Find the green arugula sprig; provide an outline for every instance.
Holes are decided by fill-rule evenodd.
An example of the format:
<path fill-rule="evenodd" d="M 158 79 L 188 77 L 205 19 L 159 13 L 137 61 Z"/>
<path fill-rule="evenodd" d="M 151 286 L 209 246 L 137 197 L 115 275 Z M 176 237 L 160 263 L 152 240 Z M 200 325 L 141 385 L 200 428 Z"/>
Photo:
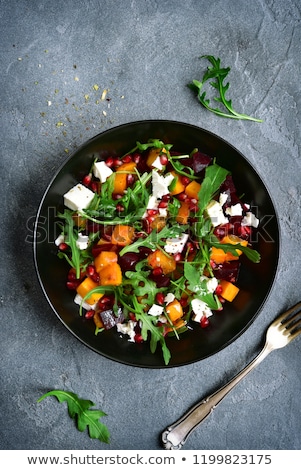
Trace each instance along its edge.
<path fill-rule="evenodd" d="M 96 405 L 91 401 L 80 398 L 73 392 L 61 390 L 52 390 L 42 396 L 38 399 L 38 403 L 50 396 L 55 396 L 60 403 L 67 402 L 69 415 L 73 419 L 74 419 L 77 425 L 77 429 L 82 433 L 88 427 L 89 436 L 93 439 L 97 439 L 102 442 L 109 443 L 110 434 L 107 427 L 98 420 L 102 417 L 107 415 L 106 413 L 97 409 L 89 409 Z"/>
<path fill-rule="evenodd" d="M 203 76 L 202 81 L 194 80 L 187 86 L 197 93 L 198 100 L 208 110 L 222 117 L 235 119 L 248 120 L 258 122 L 264 122 L 260 119 L 256 118 L 237 112 L 233 109 L 232 102 L 225 97 L 230 85 L 228 81 L 225 85 L 224 82 L 230 70 L 230 67 L 225 68 L 221 68 L 220 63 L 220 58 L 216 58 L 211 55 L 204 55 L 199 58 L 204 58 L 208 59 L 212 66 L 208 66 L 206 71 Z M 210 100 L 206 96 L 206 91 L 203 91 L 203 86 L 208 80 L 212 80 L 208 83 L 220 94 L 213 99 L 222 104 L 228 112 L 223 112 L 220 108 L 215 108 L 210 105 Z"/>

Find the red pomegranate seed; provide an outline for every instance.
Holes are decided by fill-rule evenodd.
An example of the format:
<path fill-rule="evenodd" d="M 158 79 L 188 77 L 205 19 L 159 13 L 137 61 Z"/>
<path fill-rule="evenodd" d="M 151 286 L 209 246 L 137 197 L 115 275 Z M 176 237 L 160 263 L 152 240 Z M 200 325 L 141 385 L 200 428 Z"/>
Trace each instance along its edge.
<path fill-rule="evenodd" d="M 99 283 L 100 277 L 98 273 L 96 271 L 95 274 L 92 275 L 91 278 L 94 282 Z"/>
<path fill-rule="evenodd" d="M 113 165 L 114 167 L 118 167 L 122 165 L 123 161 L 120 159 L 117 158 L 113 160 Z"/>
<path fill-rule="evenodd" d="M 119 203 L 116 205 L 116 210 L 119 212 L 123 212 L 125 209 L 123 205 Z"/>
<path fill-rule="evenodd" d="M 92 309 L 88 310 L 85 314 L 85 318 L 87 319 L 89 319 L 93 318 L 93 317 L 95 313 L 96 312 Z"/>
<path fill-rule="evenodd" d="M 158 205 L 158 208 L 161 209 L 167 208 L 168 206 L 168 201 L 164 201 L 162 199 Z"/>
<path fill-rule="evenodd" d="M 75 281 L 76 279 L 76 272 L 72 269 L 70 269 L 70 270 L 67 277 L 69 281 Z"/>
<path fill-rule="evenodd" d="M 142 335 L 140 334 L 136 334 L 134 337 L 134 341 L 137 343 L 142 343 L 143 341 Z"/>
<path fill-rule="evenodd" d="M 175 253 L 173 257 L 176 262 L 179 262 L 182 258 L 182 257 L 181 253 Z"/>
<path fill-rule="evenodd" d="M 75 281 L 67 281 L 66 285 L 69 290 L 76 290 L 77 286 L 78 288 L 79 283 L 79 281 L 78 283 L 75 279 Z"/>
<path fill-rule="evenodd" d="M 130 163 L 132 161 L 132 157 L 130 155 L 126 155 L 122 160 L 123 163 Z"/>
<path fill-rule="evenodd" d="M 152 272 L 153 276 L 159 276 L 163 274 L 163 271 L 161 267 L 158 267 L 154 268 Z"/>
<path fill-rule="evenodd" d="M 66 251 L 68 249 L 68 245 L 66 243 L 62 242 L 63 243 L 60 243 L 58 247 L 60 251 Z"/>
<path fill-rule="evenodd" d="M 133 184 L 135 180 L 135 178 L 133 174 L 128 174 L 126 179 L 127 181 L 127 185 L 129 186 Z"/>
<path fill-rule="evenodd" d="M 204 328 L 208 327 L 209 323 L 209 321 L 207 317 L 205 316 L 203 316 L 200 322 L 200 326 L 203 328 Z"/>
<path fill-rule="evenodd" d="M 167 165 L 168 161 L 168 157 L 165 155 L 160 155 L 160 162 L 163 166 Z"/>
<path fill-rule="evenodd" d="M 86 269 L 86 272 L 89 277 L 92 277 L 96 272 L 95 267 L 92 265 L 88 265 Z"/>
<path fill-rule="evenodd" d="M 91 182 L 92 178 L 92 176 L 90 172 L 89 174 L 85 175 L 82 181 L 83 184 L 87 186 L 89 186 Z"/>
<path fill-rule="evenodd" d="M 181 193 L 176 197 L 181 201 L 185 201 L 186 200 L 188 196 L 183 192 Z"/>
<path fill-rule="evenodd" d="M 149 216 L 153 216 L 158 214 L 159 211 L 155 209 L 148 209 L 147 212 Z"/>
<path fill-rule="evenodd" d="M 165 194 L 164 196 L 163 194 L 162 201 L 168 202 L 171 198 L 171 195 L 169 194 Z"/>
<path fill-rule="evenodd" d="M 183 176 L 181 177 L 181 181 L 185 186 L 189 184 L 190 182 L 190 181 L 189 177 Z"/>
<path fill-rule="evenodd" d="M 94 192 L 98 192 L 99 186 L 98 182 L 94 181 L 92 181 L 90 185 L 91 190 Z"/>
<path fill-rule="evenodd" d="M 215 290 L 215 294 L 219 296 L 219 294 L 220 296 L 223 290 L 221 285 L 218 285 Z"/>
<path fill-rule="evenodd" d="M 137 153 L 136 153 L 132 155 L 132 161 L 137 164 L 139 163 L 141 159 L 141 155 Z"/>
<path fill-rule="evenodd" d="M 129 318 L 130 320 L 135 322 L 136 321 L 137 321 L 135 314 L 133 312 L 129 312 Z"/>
<path fill-rule="evenodd" d="M 156 295 L 156 300 L 157 304 L 162 305 L 164 304 L 164 299 L 165 297 L 163 293 L 162 292 L 158 292 Z"/>
<path fill-rule="evenodd" d="M 108 157 L 105 161 L 106 165 L 111 168 L 113 166 L 114 162 L 114 161 L 113 157 Z"/>
<path fill-rule="evenodd" d="M 187 298 L 181 298 L 180 301 L 180 303 L 182 307 L 186 307 L 188 303 L 188 302 Z"/>

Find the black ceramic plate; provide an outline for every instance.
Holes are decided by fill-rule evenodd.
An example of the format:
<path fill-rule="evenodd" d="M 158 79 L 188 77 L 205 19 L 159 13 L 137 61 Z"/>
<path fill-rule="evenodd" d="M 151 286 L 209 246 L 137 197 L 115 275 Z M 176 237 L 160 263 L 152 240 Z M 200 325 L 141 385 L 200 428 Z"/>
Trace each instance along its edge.
<path fill-rule="evenodd" d="M 121 156 L 135 146 L 136 141 L 145 142 L 151 138 L 158 138 L 167 143 L 172 143 L 175 150 L 185 153 L 197 148 L 211 156 L 216 158 L 217 163 L 231 171 L 239 194 L 244 194 L 246 200 L 256 207 L 257 215 L 261 222 L 254 247 L 261 253 L 261 262 L 257 264 L 245 261 L 240 272 L 239 281 L 240 293 L 232 303 L 228 303 L 222 312 L 213 315 L 210 327 L 202 330 L 196 323 L 193 330 L 181 335 L 181 340 L 167 337 L 167 343 L 172 355 L 169 367 L 188 364 L 205 358 L 217 352 L 232 342 L 245 331 L 260 311 L 272 287 L 278 264 L 279 252 L 279 228 L 276 212 L 270 196 L 262 180 L 250 163 L 241 153 L 223 139 L 207 131 L 192 125 L 172 121 L 156 120 L 130 123 L 108 130 L 89 141 L 76 151 L 63 165 L 51 181 L 40 205 L 35 226 L 34 256 L 38 276 L 43 290 L 50 305 L 65 326 L 83 343 L 101 355 L 128 365 L 155 368 L 165 368 L 160 347 L 152 355 L 147 344 L 135 344 L 120 336 L 114 329 L 95 335 L 94 324 L 79 316 L 78 307 L 73 301 L 74 293 L 67 290 L 65 286 L 68 269 L 67 263 L 57 257 L 57 250 L 53 242 L 59 233 L 56 221 L 57 212 L 62 210 L 63 194 L 78 182 L 88 172 L 95 157 L 103 159 L 110 155 Z"/>

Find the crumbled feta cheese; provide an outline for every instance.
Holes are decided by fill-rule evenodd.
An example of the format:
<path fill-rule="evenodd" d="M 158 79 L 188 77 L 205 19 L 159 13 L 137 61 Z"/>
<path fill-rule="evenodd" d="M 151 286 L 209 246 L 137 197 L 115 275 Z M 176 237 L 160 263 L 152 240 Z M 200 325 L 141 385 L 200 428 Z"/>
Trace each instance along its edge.
<path fill-rule="evenodd" d="M 255 228 L 257 228 L 259 224 L 259 219 L 251 212 L 247 212 L 243 219 L 242 220 L 241 225 L 244 226 L 251 226 Z"/>
<path fill-rule="evenodd" d="M 182 252 L 186 243 L 188 239 L 189 235 L 184 233 L 180 237 L 174 238 L 170 238 L 166 239 L 166 245 L 165 243 L 164 249 L 167 253 L 171 254 L 175 254 L 180 253 Z"/>
<path fill-rule="evenodd" d="M 137 323 L 131 320 L 127 321 L 129 322 L 123 323 L 117 323 L 117 331 L 120 333 L 125 334 L 129 336 L 129 340 L 130 342 L 134 342 L 135 334 L 135 327 Z"/>
<path fill-rule="evenodd" d="M 87 249 L 89 240 L 89 237 L 86 235 L 81 234 L 83 233 L 78 233 L 78 238 L 76 242 L 76 246 L 81 250 Z"/>
<path fill-rule="evenodd" d="M 55 241 L 55 245 L 58 246 L 62 243 L 66 242 L 65 241 L 64 235 L 62 234 L 60 234 Z"/>
<path fill-rule="evenodd" d="M 113 172 L 109 166 L 103 161 L 98 161 L 100 162 L 95 162 L 93 166 L 93 173 L 96 178 L 100 179 L 101 183 L 104 183 Z"/>
<path fill-rule="evenodd" d="M 225 192 L 224 192 L 220 194 L 219 199 L 219 203 L 222 207 L 225 204 L 228 198 L 228 194 Z"/>
<path fill-rule="evenodd" d="M 200 280 L 201 282 L 205 280 L 206 282 L 206 289 L 208 293 L 214 293 L 218 285 L 218 281 L 215 277 L 209 278 L 205 276 L 201 276 Z"/>
<path fill-rule="evenodd" d="M 167 305 L 168 304 L 174 301 L 175 299 L 175 295 L 172 293 L 167 293 L 167 294 L 164 299 L 164 301 Z"/>
<path fill-rule="evenodd" d="M 196 298 L 191 301 L 191 303 L 192 309 L 194 313 L 193 318 L 192 316 L 193 321 L 200 322 L 204 314 L 207 318 L 213 315 L 212 311 L 211 310 L 205 302 L 201 300 Z"/>
<path fill-rule="evenodd" d="M 164 176 L 159 174 L 156 170 L 152 170 L 152 179 L 153 197 L 154 195 L 156 199 L 161 199 L 164 195 L 169 194 L 169 192 L 168 188 L 174 178 L 174 176 L 170 174 L 164 177 Z"/>
<path fill-rule="evenodd" d="M 156 304 L 155 304 L 148 310 L 148 314 L 152 316 L 157 316 L 162 315 L 164 308 L 163 306 L 160 306 Z"/>
<path fill-rule="evenodd" d="M 222 207 L 218 201 L 212 200 L 208 205 L 206 209 L 207 213 L 210 218 L 213 225 L 215 227 L 222 224 L 228 223 L 228 218 L 226 217 L 225 216 L 223 212 Z"/>
<path fill-rule="evenodd" d="M 68 191 L 68 192 L 64 194 L 64 202 L 65 206 L 74 211 L 79 210 L 86 209 L 89 205 L 94 197 L 94 192 L 89 189 L 83 185 L 79 183 Z"/>
<path fill-rule="evenodd" d="M 74 299 L 74 302 L 78 305 L 82 305 L 82 309 L 83 308 L 86 310 L 94 310 L 96 308 L 97 302 L 94 304 L 89 304 L 86 302 L 84 301 L 83 303 L 83 298 L 78 294 L 77 293 Z"/>
<path fill-rule="evenodd" d="M 225 211 L 227 215 L 234 216 L 241 216 L 243 212 L 242 207 L 240 203 L 238 203 L 234 205 L 226 208 Z"/>
<path fill-rule="evenodd" d="M 154 161 L 152 164 L 152 167 L 159 169 L 157 170 L 162 170 L 164 167 L 161 162 L 160 156 L 158 156 Z"/>

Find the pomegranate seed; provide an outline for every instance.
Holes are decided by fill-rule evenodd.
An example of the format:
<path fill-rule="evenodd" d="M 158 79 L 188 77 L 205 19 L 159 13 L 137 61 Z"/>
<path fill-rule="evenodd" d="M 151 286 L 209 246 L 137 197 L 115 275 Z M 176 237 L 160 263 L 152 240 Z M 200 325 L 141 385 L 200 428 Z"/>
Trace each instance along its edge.
<path fill-rule="evenodd" d="M 91 278 L 94 282 L 99 283 L 100 277 L 98 273 L 96 271 L 95 274 L 92 275 Z"/>
<path fill-rule="evenodd" d="M 94 266 L 92 265 L 88 265 L 86 269 L 86 272 L 89 277 L 91 277 L 95 275 L 96 271 Z"/>
<path fill-rule="evenodd" d="M 94 181 L 94 182 L 92 181 L 90 185 L 91 190 L 94 192 L 98 192 L 99 186 L 98 182 Z"/>
<path fill-rule="evenodd" d="M 167 165 L 168 161 L 168 157 L 165 155 L 160 155 L 160 162 L 163 166 Z"/>
<path fill-rule="evenodd" d="M 203 316 L 200 322 L 200 326 L 203 328 L 204 328 L 208 327 L 209 323 L 209 321 L 207 317 L 205 316 Z"/>
<path fill-rule="evenodd" d="M 153 216 L 158 214 L 159 211 L 155 209 L 148 209 L 147 212 L 149 216 Z"/>
<path fill-rule="evenodd" d="M 126 179 L 127 181 L 127 185 L 129 186 L 133 184 L 135 180 L 135 176 L 132 174 L 128 174 Z"/>
<path fill-rule="evenodd" d="M 119 212 L 121 212 L 125 210 L 124 206 L 122 204 L 118 203 L 116 206 L 116 210 Z"/>
<path fill-rule="evenodd" d="M 219 296 L 220 294 L 221 296 L 222 290 L 223 290 L 221 285 L 218 285 L 215 290 L 215 294 Z"/>
<path fill-rule="evenodd" d="M 68 249 L 68 245 L 66 243 L 62 242 L 63 243 L 60 243 L 58 247 L 60 251 L 66 251 Z"/>
<path fill-rule="evenodd" d="M 66 285 L 69 290 L 76 290 L 77 286 L 78 288 L 79 282 L 75 281 L 74 281 L 67 281 Z"/>
<path fill-rule="evenodd" d="M 195 248 L 196 249 L 194 244 L 191 242 L 187 242 L 187 245 L 186 245 L 188 253 L 192 253 L 195 252 Z"/>
<path fill-rule="evenodd" d="M 175 255 L 174 253 L 174 257 L 173 255 L 175 261 L 178 262 L 182 259 L 182 257 L 181 253 L 176 253 Z"/>
<path fill-rule="evenodd" d="M 184 201 L 189 197 L 183 192 L 181 193 L 177 196 L 178 200 L 183 201 Z"/>
<path fill-rule="evenodd" d="M 68 274 L 68 276 L 67 276 L 69 281 L 75 281 L 76 279 L 76 273 L 75 271 L 71 269 Z"/>
<path fill-rule="evenodd" d="M 158 203 L 158 208 L 161 209 L 161 208 L 163 209 L 168 207 L 168 202 L 166 201 L 161 200 L 159 204 Z"/>
<path fill-rule="evenodd" d="M 113 200 L 117 200 L 122 198 L 122 195 L 120 194 L 113 194 L 112 197 Z"/>
<path fill-rule="evenodd" d="M 163 271 L 161 267 L 158 267 L 154 268 L 152 272 L 153 276 L 159 276 L 163 274 Z"/>
<path fill-rule="evenodd" d="M 114 162 L 114 161 L 113 157 L 110 157 L 106 159 L 105 162 L 106 165 L 111 168 L 113 166 Z"/>
<path fill-rule="evenodd" d="M 122 160 L 123 163 L 130 163 L 132 161 L 132 157 L 130 155 L 126 155 Z"/>
<path fill-rule="evenodd" d="M 141 159 L 141 155 L 137 153 L 136 153 L 132 155 L 132 161 L 137 164 L 139 163 Z"/>
<path fill-rule="evenodd" d="M 142 335 L 140 334 L 136 334 L 134 337 L 134 341 L 137 343 L 142 343 L 143 341 Z"/>
<path fill-rule="evenodd" d="M 135 314 L 133 312 L 129 312 L 129 318 L 130 320 L 135 322 L 136 321 L 137 321 Z"/>
<path fill-rule="evenodd" d="M 165 297 L 163 293 L 162 292 L 158 292 L 156 295 L 156 301 L 159 305 L 163 305 L 164 303 L 164 299 Z"/>
<path fill-rule="evenodd" d="M 165 194 L 164 196 L 163 194 L 162 201 L 168 202 L 171 198 L 171 195 L 169 194 Z"/>
<path fill-rule="evenodd" d="M 190 181 L 189 177 L 183 176 L 181 177 L 181 181 L 185 186 L 189 184 L 190 182 Z"/>
<path fill-rule="evenodd" d="M 180 303 L 182 307 L 186 307 L 188 303 L 188 302 L 187 298 L 181 298 L 180 301 Z"/>
<path fill-rule="evenodd" d="M 85 314 L 85 318 L 87 319 L 89 319 L 93 318 L 93 317 L 95 313 L 96 312 L 92 309 L 88 310 Z"/>
<path fill-rule="evenodd" d="M 92 176 L 90 172 L 89 174 L 85 175 L 82 181 L 83 184 L 87 186 L 89 186 L 91 182 L 92 178 Z"/>
<path fill-rule="evenodd" d="M 122 165 L 123 161 L 120 159 L 117 158 L 113 160 L 113 165 L 114 167 L 118 167 Z"/>

